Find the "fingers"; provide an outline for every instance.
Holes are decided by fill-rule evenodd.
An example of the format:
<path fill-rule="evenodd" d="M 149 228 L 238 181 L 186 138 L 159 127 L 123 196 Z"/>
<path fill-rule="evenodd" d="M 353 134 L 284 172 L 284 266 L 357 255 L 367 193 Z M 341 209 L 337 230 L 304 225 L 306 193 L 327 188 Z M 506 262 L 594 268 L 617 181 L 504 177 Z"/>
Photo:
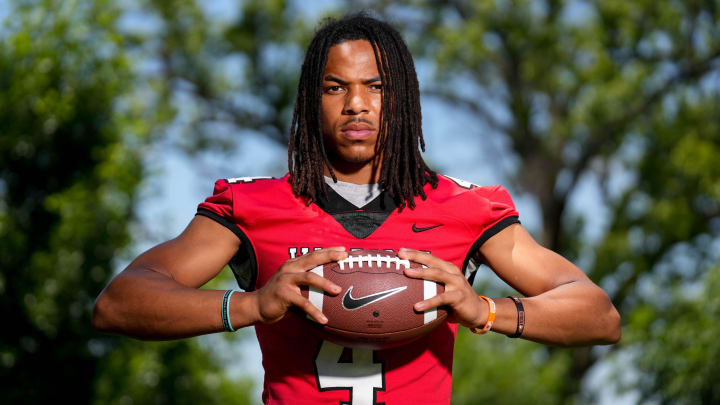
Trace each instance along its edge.
<path fill-rule="evenodd" d="M 452 322 L 456 322 L 468 327 L 475 327 L 478 325 L 484 325 L 488 315 L 487 306 L 483 306 L 474 291 L 460 290 L 446 290 L 444 293 L 426 300 L 416 303 L 413 308 L 419 312 L 425 311 L 432 308 L 443 307 L 451 309 L 448 319 Z"/>
<path fill-rule="evenodd" d="M 297 279 L 296 285 L 305 285 L 315 287 L 323 290 L 334 295 L 341 292 L 342 288 L 329 280 L 314 273 L 310 272 L 305 272 L 294 275 Z"/>
<path fill-rule="evenodd" d="M 290 307 L 298 307 L 318 322 L 322 324 L 327 323 L 327 319 L 320 310 L 301 294 L 301 286 L 308 286 L 317 288 L 329 294 L 335 295 L 341 292 L 341 287 L 315 273 L 308 271 L 318 266 L 334 261 L 342 260 L 348 256 L 345 247 L 334 247 L 311 252 L 293 259 L 287 260 L 257 293 L 257 308 L 259 321 L 265 323 L 275 322 L 283 317 Z"/>
<path fill-rule="evenodd" d="M 429 268 L 438 268 L 450 273 L 454 273 L 461 274 L 460 270 L 454 265 L 451 263 L 443 260 L 429 253 L 412 249 L 402 248 L 398 250 L 398 256 L 402 259 L 407 259 L 423 265 Z"/>
<path fill-rule="evenodd" d="M 334 261 L 338 261 L 346 258 L 348 254 L 345 247 L 329 247 L 331 248 L 320 249 L 289 260 L 281 267 L 279 271 L 299 272 L 304 272 L 320 265 L 326 264 Z"/>
<path fill-rule="evenodd" d="M 307 299 L 301 296 L 292 296 L 291 303 L 305 312 L 317 322 L 321 324 L 324 324 L 328 322 L 327 317 L 316 307 Z"/>
<path fill-rule="evenodd" d="M 452 285 L 456 283 L 466 282 L 465 277 L 459 272 L 451 272 L 443 269 L 430 267 L 428 268 L 405 268 L 405 275 L 411 278 L 418 278 L 438 282 L 447 285 Z"/>
<path fill-rule="evenodd" d="M 341 288 L 332 282 L 309 271 L 315 267 L 329 263 L 329 262 L 341 260 L 347 257 L 347 253 L 344 247 L 333 247 L 314 251 L 293 259 L 288 260 L 277 272 L 276 276 L 295 286 L 304 285 L 316 287 L 332 294 L 336 294 L 340 292 Z"/>
<path fill-rule="evenodd" d="M 444 293 L 423 301 L 416 303 L 414 307 L 416 311 L 423 311 L 432 308 L 445 305 L 451 307 L 455 307 L 461 303 L 470 293 L 474 294 L 474 291 L 462 274 L 458 272 L 449 272 L 445 270 L 436 268 L 425 268 L 423 269 L 405 269 L 405 273 L 408 277 L 433 281 L 444 284 Z"/>
<path fill-rule="evenodd" d="M 444 292 L 438 295 L 415 304 L 414 309 L 420 312 L 439 307 L 445 307 L 450 309 L 450 320 L 470 327 L 479 324 L 483 316 L 483 308 L 478 301 L 477 294 L 469 283 L 460 269 L 451 263 L 438 258 L 429 253 L 410 249 L 399 249 L 398 256 L 424 265 L 424 268 L 405 268 L 406 276 L 417 279 L 422 279 L 444 284 Z"/>
<path fill-rule="evenodd" d="M 459 291 L 455 290 L 453 291 L 449 291 L 426 300 L 418 302 L 414 305 L 414 309 L 418 311 L 423 311 L 431 308 L 435 308 L 443 305 L 451 307 L 455 304 L 459 302 L 464 298 L 464 294 Z"/>
<path fill-rule="evenodd" d="M 326 323 L 327 319 L 321 311 L 311 303 L 309 299 L 301 294 L 300 285 L 312 285 L 330 292 L 334 295 L 340 292 L 340 288 L 319 276 L 311 273 L 286 273 L 273 278 L 264 286 L 255 293 L 257 302 L 258 320 L 264 323 L 273 323 L 281 319 L 291 307 L 298 307 L 318 322 L 322 324 Z"/>
<path fill-rule="evenodd" d="M 257 320 L 263 323 L 273 323 L 282 319 L 291 307 L 297 307 L 303 311 L 319 323 L 324 325 L 328 321 L 324 314 L 307 299 L 300 294 L 287 287 L 275 290 L 270 292 L 259 290 L 255 292 L 257 312 L 258 313 Z"/>
<path fill-rule="evenodd" d="M 405 273 L 408 277 L 415 278 L 420 278 L 442 283 L 446 285 L 453 285 L 459 283 L 467 284 L 465 277 L 459 269 L 451 263 L 438 258 L 428 253 L 409 249 L 401 249 L 398 254 L 402 258 L 406 258 L 412 261 L 423 264 L 426 268 L 406 268 Z"/>

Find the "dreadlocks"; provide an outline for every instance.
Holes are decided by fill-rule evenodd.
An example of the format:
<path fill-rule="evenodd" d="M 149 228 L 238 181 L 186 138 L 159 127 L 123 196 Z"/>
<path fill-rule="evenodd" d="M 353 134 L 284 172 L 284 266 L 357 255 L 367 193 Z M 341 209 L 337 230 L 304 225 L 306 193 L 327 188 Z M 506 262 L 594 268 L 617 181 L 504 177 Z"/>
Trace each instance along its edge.
<path fill-rule="evenodd" d="M 438 181 L 436 173 L 428 168 L 420 153 L 425 150 L 421 126 L 421 114 L 417 76 L 412 58 L 406 45 L 398 32 L 388 24 L 361 13 L 347 16 L 339 20 L 330 19 L 325 22 L 315 35 L 308 48 L 302 68 L 291 126 L 288 155 L 288 163 L 292 187 L 295 195 L 308 197 L 310 201 L 316 201 L 319 194 L 328 195 L 324 178 L 324 166 L 328 167 L 333 180 L 337 180 L 326 153 L 322 131 L 321 113 L 322 79 L 330 47 L 346 41 L 367 40 L 373 47 L 383 88 L 381 121 L 376 154 L 384 151 L 379 183 L 402 206 L 408 205 L 414 209 L 414 197 L 418 195 L 425 199 L 424 184 L 429 182 L 434 189 Z"/>

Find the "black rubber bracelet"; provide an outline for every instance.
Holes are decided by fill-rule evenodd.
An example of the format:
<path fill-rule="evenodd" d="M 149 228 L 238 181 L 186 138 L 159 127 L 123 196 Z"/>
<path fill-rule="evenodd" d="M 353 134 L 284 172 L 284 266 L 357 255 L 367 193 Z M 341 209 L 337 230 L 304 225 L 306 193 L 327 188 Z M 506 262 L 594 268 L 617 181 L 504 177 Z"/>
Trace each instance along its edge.
<path fill-rule="evenodd" d="M 517 309 L 518 315 L 518 321 L 516 330 L 514 334 L 507 336 L 510 338 L 517 338 L 521 336 L 524 330 L 525 322 L 525 314 L 523 305 L 521 301 L 518 297 L 511 296 L 506 297 L 512 299 Z"/>
<path fill-rule="evenodd" d="M 235 290 L 227 290 L 223 297 L 221 311 L 221 316 L 224 330 L 229 332 L 233 331 L 230 325 L 230 322 L 227 315 L 229 311 L 227 307 L 229 302 L 229 297 Z"/>

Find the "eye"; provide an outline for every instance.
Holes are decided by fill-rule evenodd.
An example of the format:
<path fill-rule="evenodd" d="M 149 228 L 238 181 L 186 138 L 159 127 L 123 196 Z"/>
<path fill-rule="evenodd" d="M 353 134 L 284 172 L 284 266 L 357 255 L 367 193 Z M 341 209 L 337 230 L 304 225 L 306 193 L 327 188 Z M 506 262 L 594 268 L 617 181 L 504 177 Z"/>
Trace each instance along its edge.
<path fill-rule="evenodd" d="M 340 86 L 334 85 L 336 86 L 329 86 L 325 87 L 325 92 L 328 93 L 333 94 L 341 92 L 343 88 Z"/>
<path fill-rule="evenodd" d="M 381 92 L 383 88 L 383 85 L 381 84 L 373 84 L 369 86 L 371 90 L 379 92 Z"/>

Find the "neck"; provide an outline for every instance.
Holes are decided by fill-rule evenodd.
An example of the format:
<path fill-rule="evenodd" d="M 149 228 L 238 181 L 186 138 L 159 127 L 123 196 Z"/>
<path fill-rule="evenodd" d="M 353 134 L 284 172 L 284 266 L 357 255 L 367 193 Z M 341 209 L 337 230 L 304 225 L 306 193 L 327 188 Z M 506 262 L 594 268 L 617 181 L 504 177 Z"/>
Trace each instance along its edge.
<path fill-rule="evenodd" d="M 331 162 L 332 168 L 337 180 L 357 184 L 374 184 L 379 182 L 380 172 L 380 163 L 378 162 L 359 164 L 358 165 L 347 162 L 343 162 L 339 165 L 338 162 Z M 331 177 L 329 168 L 326 166 L 324 169 L 324 176 Z"/>

